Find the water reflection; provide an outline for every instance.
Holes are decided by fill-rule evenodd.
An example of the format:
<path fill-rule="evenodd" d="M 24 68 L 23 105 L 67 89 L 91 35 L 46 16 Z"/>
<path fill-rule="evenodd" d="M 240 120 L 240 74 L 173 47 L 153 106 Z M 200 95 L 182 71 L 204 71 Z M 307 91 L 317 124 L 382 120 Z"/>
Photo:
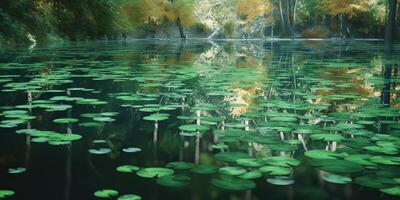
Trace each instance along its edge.
<path fill-rule="evenodd" d="M 388 156 L 398 155 L 398 143 L 390 143 L 391 139 L 397 140 L 399 132 L 397 61 L 394 57 L 389 62 L 382 54 L 383 47 L 379 42 L 373 43 L 349 41 L 345 43 L 298 41 L 285 42 L 245 41 L 239 42 L 169 41 L 120 43 L 80 43 L 50 48 L 36 48 L 29 51 L 10 49 L 1 53 L 2 111 L 9 111 L 27 103 L 28 114 L 37 116 L 36 120 L 27 120 L 27 129 L 54 130 L 66 135 L 73 135 L 75 131 L 83 136 L 82 141 L 67 142 L 63 170 L 56 168 L 57 173 L 64 171 L 65 182 L 55 181 L 53 188 L 64 188 L 64 199 L 91 199 L 94 190 L 107 187 L 117 187 L 126 192 L 135 192 L 149 198 L 172 197 L 180 199 L 200 198 L 205 199 L 228 199 L 232 198 L 257 199 L 303 199 L 320 194 L 338 199 L 361 199 L 365 197 L 359 186 L 351 185 L 340 187 L 331 184 L 333 171 L 346 176 L 340 178 L 347 180 L 347 174 L 360 173 L 351 177 L 356 178 L 363 173 L 359 164 L 346 167 L 329 168 L 330 161 L 319 161 L 318 155 L 329 160 L 333 157 L 345 162 L 348 155 L 368 154 Z M 137 177 L 124 177 L 115 174 L 115 167 L 127 163 L 142 167 L 161 166 L 176 160 L 202 165 L 222 167 L 239 166 L 250 172 L 255 167 L 267 175 L 256 180 L 258 188 L 237 193 L 226 192 L 211 185 L 209 179 L 220 177 L 214 174 L 201 179 L 196 175 L 191 176 L 193 182 L 199 182 L 204 190 L 199 191 L 194 187 L 176 193 Z M 30 162 L 29 154 L 61 156 L 45 147 L 39 151 L 31 147 L 31 135 L 27 134 L 24 139 L 26 143 L 25 168 Z M 20 127 L 13 121 L 1 121 L 2 126 L 14 126 L 4 130 L 8 135 L 3 138 L 8 141 Z M 147 121 L 142 119 L 152 113 L 169 113 L 169 119 Z M 63 126 L 51 123 L 53 119 L 64 117 L 79 119 L 79 124 L 69 122 Z M 142 152 L 129 154 L 120 150 L 127 147 L 140 147 Z M 79 155 L 85 155 L 84 162 L 76 165 L 73 150 Z M 37 168 L 49 161 L 44 155 L 35 164 Z M 270 182 L 291 186 L 271 188 Z M 367 194 L 379 198 L 380 193 L 375 190 Z M 90 169 L 84 172 L 74 171 L 74 167 Z M 376 166 L 381 161 L 365 158 Z M 88 149 L 95 149 L 99 155 L 89 154 Z M 362 169 L 377 170 L 373 167 L 361 165 Z M 5 163 L 0 167 L 10 167 L 15 163 Z M 284 197 L 273 197 L 283 191 Z M 22 200 L 27 196 L 19 191 Z M 31 189 L 14 187 L 20 191 Z M 77 182 L 81 177 L 86 184 Z M 316 150 L 321 152 L 316 155 L 311 154 Z M 87 191 L 75 191 L 80 187 Z M 183 129 L 181 125 L 192 125 Z M 273 179 L 267 183 L 264 178 Z M 394 135 L 386 135 L 388 130 Z M 29 180 L 30 185 L 36 180 Z M 3 112 L 3 116 L 11 115 Z M 287 160 L 271 160 L 267 158 Z M 255 161 L 247 158 L 260 159 Z"/>

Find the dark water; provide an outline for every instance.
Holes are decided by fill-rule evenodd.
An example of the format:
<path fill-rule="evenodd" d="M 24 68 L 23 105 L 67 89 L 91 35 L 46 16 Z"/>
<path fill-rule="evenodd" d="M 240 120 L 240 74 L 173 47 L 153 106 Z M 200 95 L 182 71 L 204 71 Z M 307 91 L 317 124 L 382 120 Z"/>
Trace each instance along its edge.
<path fill-rule="evenodd" d="M 399 57 L 384 57 L 383 42 L 348 41 L 344 42 L 310 41 L 253 42 L 151 41 L 131 42 L 89 42 L 50 47 L 20 48 L 8 48 L 0 51 L 0 104 L 1 108 L 0 139 L 0 191 L 6 189 L 16 193 L 7 199 L 49 199 L 81 200 L 96 199 L 94 192 L 103 189 L 113 189 L 122 194 L 136 194 L 145 199 L 286 199 L 290 200 L 332 199 L 398 199 L 391 193 L 400 191 L 400 137 L 399 80 L 397 76 Z M 242 178 L 233 178 L 225 173 L 236 172 L 220 170 L 210 174 L 197 174 L 188 169 L 175 169 L 175 174 L 191 178 L 185 187 L 173 187 L 157 184 L 157 178 L 143 178 L 137 174 L 116 172 L 116 167 L 124 165 L 133 165 L 140 168 L 163 167 L 174 160 L 194 163 L 189 168 L 205 165 L 217 168 L 236 166 L 235 170 L 261 171 L 260 177 L 245 181 L 240 188 Z M 277 185 L 266 180 L 282 176 L 295 183 L 288 185 Z M 239 158 L 254 158 L 255 166 L 237 163 Z M 156 122 L 142 119 L 155 113 L 164 113 Z M 104 154 L 92 154 L 89 149 L 105 148 L 111 152 Z M 344 184 L 331 183 L 332 174 L 346 180 Z M 295 163 L 289 164 L 281 160 L 273 162 L 267 160 L 271 158 L 289 158 Z M 122 150 L 129 147 L 141 148 L 140 152 L 128 153 Z M 20 173 L 8 173 L 10 169 L 19 167 L 27 170 Z M 390 106 L 381 100 L 382 95 L 390 96 Z M 219 152 L 234 152 L 237 157 Z M 390 77 L 384 75 L 386 70 L 390 70 Z M 195 125 L 186 129 L 181 125 Z M 55 120 L 69 118 L 63 122 Z"/>

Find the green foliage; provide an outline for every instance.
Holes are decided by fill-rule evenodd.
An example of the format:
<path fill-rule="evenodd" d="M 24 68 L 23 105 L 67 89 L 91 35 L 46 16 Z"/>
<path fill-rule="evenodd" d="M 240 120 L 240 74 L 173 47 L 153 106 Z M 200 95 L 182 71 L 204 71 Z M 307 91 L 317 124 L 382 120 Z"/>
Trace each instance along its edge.
<path fill-rule="evenodd" d="M 32 42 L 48 40 L 54 38 L 61 38 L 69 40 L 110 39 L 125 37 L 134 33 L 141 32 L 143 37 L 156 32 L 165 32 L 169 38 L 172 27 L 178 27 L 181 37 L 187 29 L 204 35 L 208 33 L 219 32 L 229 38 L 236 37 L 255 30 L 262 30 L 261 25 L 282 25 L 280 4 L 282 0 L 252 0 L 248 1 L 206 0 L 197 1 L 193 0 L 62 0 L 3 0 L 0 9 L 0 39 L 9 42 Z M 324 0 L 318 1 L 305 0 L 301 1 L 287 1 L 289 9 L 288 13 L 282 13 L 289 16 L 289 23 L 295 31 L 309 37 L 329 37 L 328 33 L 338 31 L 341 22 L 339 16 L 344 15 L 344 23 L 350 35 L 357 37 L 383 37 L 385 18 L 386 1 L 382 0 L 373 1 L 369 0 Z M 275 29 L 276 35 L 280 35 L 280 29 Z M 256 21 L 260 18 L 264 19 L 261 23 Z M 315 27 L 321 27 L 318 31 Z M 320 30 L 325 30 L 322 34 Z"/>

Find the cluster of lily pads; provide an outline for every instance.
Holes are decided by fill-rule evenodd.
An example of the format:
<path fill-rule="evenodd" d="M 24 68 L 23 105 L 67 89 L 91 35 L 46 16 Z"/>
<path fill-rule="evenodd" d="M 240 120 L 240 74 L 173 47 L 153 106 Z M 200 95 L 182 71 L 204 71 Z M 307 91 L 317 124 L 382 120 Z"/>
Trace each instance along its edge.
<path fill-rule="evenodd" d="M 56 69 L 50 74 L 27 76 L 31 80 L 24 82 L 13 82 L 21 76 L 0 76 L 3 93 L 23 92 L 29 96 L 37 95 L 38 99 L 30 99 L 26 104 L 9 106 L 2 108 L 0 128 L 18 128 L 15 133 L 33 136 L 30 142 L 45 143 L 52 145 L 67 145 L 83 137 L 78 133 L 62 133 L 50 130 L 39 130 L 29 127 L 20 128 L 22 125 L 35 120 L 37 111 L 65 113 L 79 106 L 96 110 L 89 113 L 81 113 L 77 119 L 70 116 L 52 119 L 52 122 L 60 126 L 76 124 L 82 128 L 99 127 L 115 121 L 119 112 L 107 111 L 102 107 L 117 105 L 124 108 L 124 112 L 134 112 L 142 116 L 135 123 L 142 119 L 154 123 L 154 145 L 157 145 L 159 121 L 178 120 L 178 126 L 171 131 L 177 138 L 196 137 L 198 142 L 212 138 L 212 144 L 209 153 L 214 155 L 215 165 L 204 165 L 180 161 L 171 162 L 162 167 L 140 167 L 133 165 L 120 165 L 116 170 L 122 173 L 134 173 L 143 178 L 154 178 L 157 184 L 170 187 L 184 187 L 190 184 L 191 178 L 187 173 L 180 174 L 184 169 L 197 174 L 218 175 L 211 179 L 211 184 L 219 188 L 231 190 L 249 190 L 257 187 L 255 180 L 262 178 L 270 184 L 283 186 L 295 184 L 294 169 L 302 164 L 309 164 L 316 169 L 322 180 L 335 184 L 355 184 L 366 187 L 375 188 L 390 195 L 400 195 L 400 122 L 400 108 L 379 104 L 375 96 L 362 94 L 354 82 L 365 73 L 372 70 L 370 65 L 332 59 L 326 63 L 311 61 L 301 66 L 292 66 L 293 69 L 256 70 L 252 68 L 222 67 L 199 65 L 188 66 L 178 65 L 167 66 L 154 64 L 142 64 L 136 69 L 115 65 L 111 63 L 88 63 L 92 67 L 67 67 Z M 123 89 L 101 96 L 103 88 L 65 87 L 77 78 L 88 79 L 92 82 L 113 82 L 117 85 L 123 83 L 134 88 L 127 92 Z M 137 195 L 132 194 L 120 195 L 115 189 L 102 189 L 93 194 L 99 198 L 117 197 L 121 200 L 142 199 Z M 112 151 L 107 145 L 106 138 L 93 141 L 95 146 L 87 151 L 92 154 L 107 154 Z M 386 82 L 378 77 L 372 77 L 363 83 L 372 88 L 379 88 Z M 12 191 L 0 189 L 0 199 L 13 195 Z M 121 150 L 127 153 L 134 153 L 142 150 L 136 147 L 128 147 Z M 344 68 L 348 71 L 330 78 L 329 76 Z M 20 173 L 22 168 L 9 169 L 9 173 Z M 40 95 L 51 97 L 42 100 Z"/>

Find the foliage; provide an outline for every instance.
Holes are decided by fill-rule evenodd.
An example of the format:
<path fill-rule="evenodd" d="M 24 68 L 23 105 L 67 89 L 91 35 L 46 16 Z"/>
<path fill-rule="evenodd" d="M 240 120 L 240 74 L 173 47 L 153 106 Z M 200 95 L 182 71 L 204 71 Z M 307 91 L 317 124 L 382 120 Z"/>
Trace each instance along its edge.
<path fill-rule="evenodd" d="M 319 1 L 307 0 L 95 0 L 3 0 L 0 9 L 0 40 L 11 42 L 33 42 L 59 38 L 70 40 L 105 39 L 125 38 L 131 35 L 135 37 L 150 37 L 150 34 L 161 32 L 167 33 L 165 37 L 171 37 L 171 31 L 179 29 L 182 38 L 188 32 L 197 33 L 196 37 L 215 37 L 241 38 L 264 37 L 264 28 L 277 25 L 288 27 L 304 37 L 327 37 L 327 33 L 345 29 L 351 36 L 374 37 L 382 37 L 385 23 L 385 12 L 387 1 L 383 0 L 323 0 Z M 275 29 L 275 35 L 288 35 L 284 29 Z"/>

